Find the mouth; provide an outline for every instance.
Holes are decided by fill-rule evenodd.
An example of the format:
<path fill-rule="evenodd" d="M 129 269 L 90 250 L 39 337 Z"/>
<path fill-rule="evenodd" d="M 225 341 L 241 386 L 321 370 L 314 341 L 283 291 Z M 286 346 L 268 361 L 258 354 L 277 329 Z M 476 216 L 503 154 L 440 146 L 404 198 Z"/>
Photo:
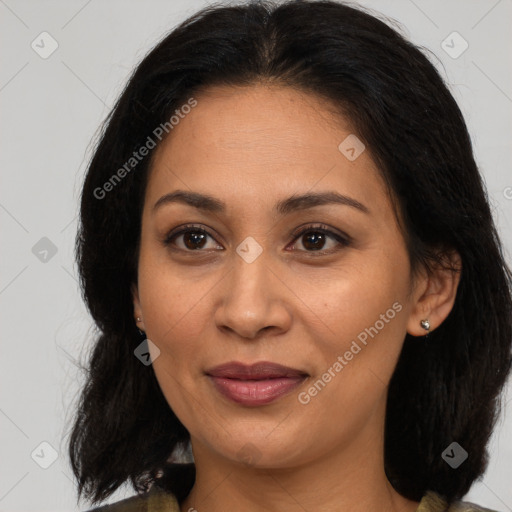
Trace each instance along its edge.
<path fill-rule="evenodd" d="M 249 365 L 237 362 L 227 363 L 213 368 L 205 372 L 218 392 L 233 402 L 247 406 L 258 406 L 268 404 L 288 394 L 301 384 L 309 376 L 305 371 L 264 361 Z"/>

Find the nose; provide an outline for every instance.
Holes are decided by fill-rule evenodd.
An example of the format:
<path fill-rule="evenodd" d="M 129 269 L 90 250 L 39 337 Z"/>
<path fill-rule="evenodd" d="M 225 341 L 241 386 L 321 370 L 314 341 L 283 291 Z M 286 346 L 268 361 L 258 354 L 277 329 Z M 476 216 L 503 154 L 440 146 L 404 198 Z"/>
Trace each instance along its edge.
<path fill-rule="evenodd" d="M 231 270 L 223 280 L 222 295 L 215 313 L 216 326 L 227 333 L 236 333 L 239 337 L 252 340 L 265 335 L 285 333 L 290 327 L 292 318 L 290 297 L 292 293 L 280 277 L 278 271 L 264 255 L 265 250 L 255 261 L 248 263 L 237 254 L 233 254 L 234 264 Z"/>

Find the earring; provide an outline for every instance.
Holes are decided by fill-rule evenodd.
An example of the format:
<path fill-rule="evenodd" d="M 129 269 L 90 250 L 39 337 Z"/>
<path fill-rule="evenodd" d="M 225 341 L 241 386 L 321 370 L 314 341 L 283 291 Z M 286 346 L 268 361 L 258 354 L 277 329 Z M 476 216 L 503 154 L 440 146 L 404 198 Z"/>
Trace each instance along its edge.
<path fill-rule="evenodd" d="M 145 332 L 141 330 L 141 329 L 137 327 L 138 330 L 141 336 L 145 336 Z M 138 323 L 142 321 L 141 317 L 136 317 L 136 322 Z"/>
<path fill-rule="evenodd" d="M 423 319 L 425 320 L 421 320 L 420 323 L 421 327 L 427 331 L 426 335 L 424 336 L 427 338 L 429 334 L 430 328 L 430 323 L 428 319 Z"/>

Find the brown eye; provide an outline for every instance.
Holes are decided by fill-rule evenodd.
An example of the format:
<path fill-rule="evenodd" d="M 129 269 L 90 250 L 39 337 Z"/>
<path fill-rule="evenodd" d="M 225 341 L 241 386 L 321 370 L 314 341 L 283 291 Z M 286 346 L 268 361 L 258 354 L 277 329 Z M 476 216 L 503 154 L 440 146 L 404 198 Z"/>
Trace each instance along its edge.
<path fill-rule="evenodd" d="M 304 249 L 298 249 L 299 251 L 312 253 L 319 252 L 323 254 L 333 252 L 349 245 L 350 241 L 349 237 L 345 237 L 328 229 L 328 227 L 323 225 L 318 226 L 308 226 L 300 232 L 295 234 L 294 240 L 300 242 Z M 328 245 L 331 240 L 331 246 L 326 248 L 325 246 Z"/>
<path fill-rule="evenodd" d="M 189 249 L 193 250 L 202 248 L 205 244 L 208 235 L 204 234 L 206 233 L 189 231 L 183 235 L 183 241 L 185 246 Z"/>
<path fill-rule="evenodd" d="M 302 236 L 302 243 L 304 247 L 308 250 L 322 250 L 326 242 L 326 238 L 328 238 L 324 233 L 320 232 L 308 232 Z"/>
<path fill-rule="evenodd" d="M 208 238 L 214 239 L 207 231 L 202 228 L 195 226 L 185 226 L 177 231 L 173 231 L 164 239 L 164 245 L 169 246 L 173 245 L 178 249 L 188 252 L 197 251 L 207 248 Z M 214 244 L 214 248 L 218 248 L 223 249 L 218 244 Z"/>

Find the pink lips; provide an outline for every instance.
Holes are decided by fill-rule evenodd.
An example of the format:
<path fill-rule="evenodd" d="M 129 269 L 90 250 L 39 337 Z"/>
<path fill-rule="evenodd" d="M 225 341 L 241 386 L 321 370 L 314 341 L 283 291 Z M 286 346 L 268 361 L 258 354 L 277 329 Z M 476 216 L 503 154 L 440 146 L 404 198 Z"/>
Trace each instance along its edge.
<path fill-rule="evenodd" d="M 232 362 L 221 365 L 206 371 L 218 391 L 223 395 L 238 404 L 249 406 L 255 406 L 267 404 L 290 392 L 302 383 L 308 374 L 303 371 L 273 363 L 262 361 L 249 366 L 236 362 Z"/>

